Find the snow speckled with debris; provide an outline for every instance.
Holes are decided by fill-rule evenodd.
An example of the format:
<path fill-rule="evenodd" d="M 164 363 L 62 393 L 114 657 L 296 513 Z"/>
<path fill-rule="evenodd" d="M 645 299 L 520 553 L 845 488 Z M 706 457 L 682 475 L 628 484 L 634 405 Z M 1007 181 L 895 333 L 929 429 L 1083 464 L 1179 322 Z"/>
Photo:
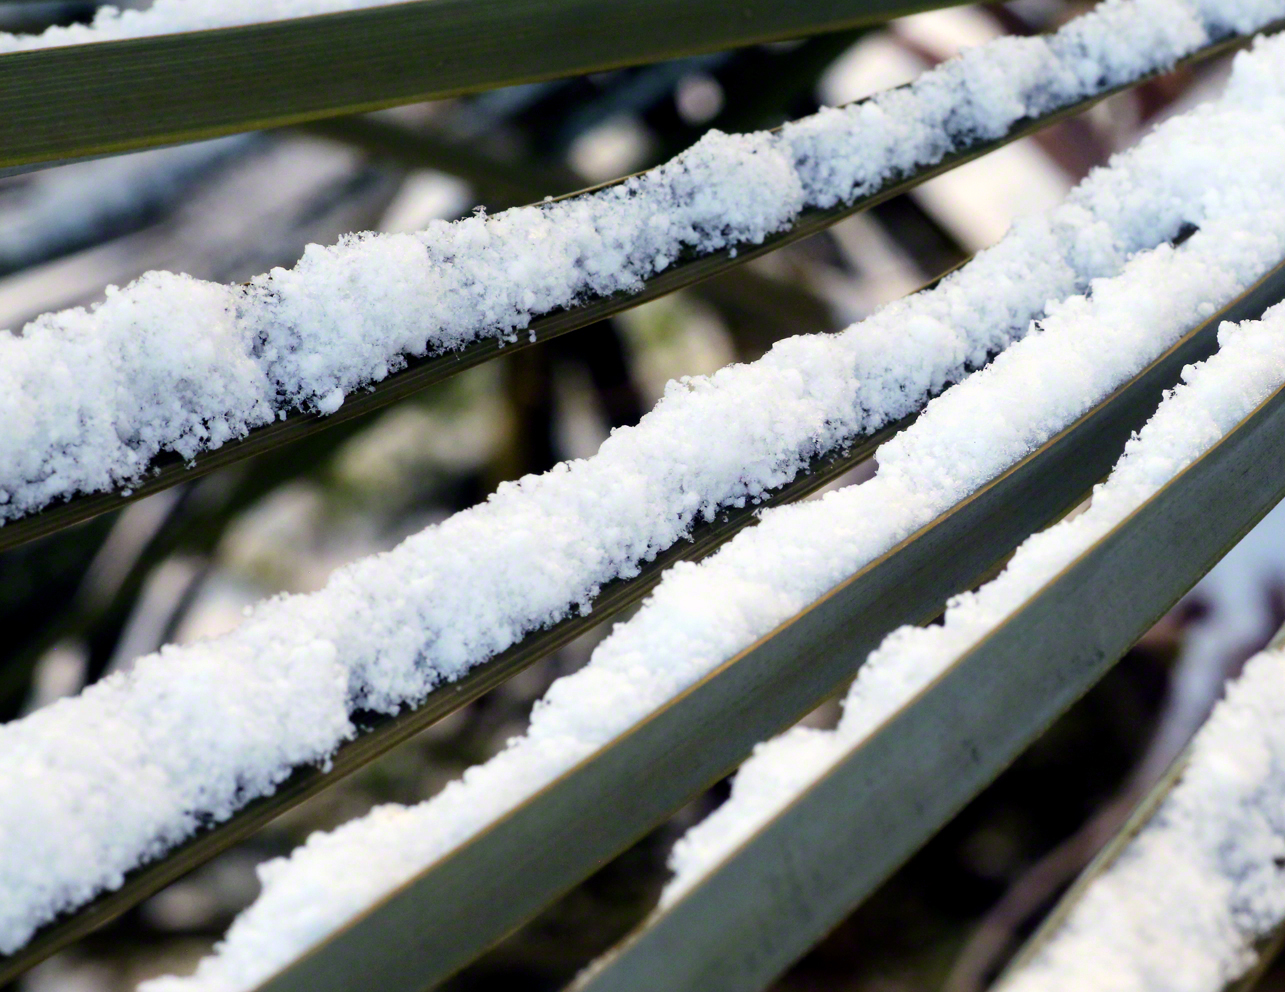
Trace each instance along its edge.
<path fill-rule="evenodd" d="M 1109 989 L 1113 992 L 1219 992 L 1254 966 L 1255 944 L 1285 920 L 1285 695 L 1285 649 L 1275 647 L 1251 659 L 1194 740 L 1183 777 L 1115 864 L 1088 887 L 1076 908 L 1035 957 L 1002 985 L 1003 992 L 1042 992 L 1067 989 Z"/>
<path fill-rule="evenodd" d="M 380 381 L 414 357 L 457 349 L 485 337 L 514 340 L 535 316 L 594 297 L 635 290 L 687 251 L 704 252 L 755 242 L 790 226 L 802 209 L 849 201 L 972 142 L 1002 135 L 1018 118 L 1052 109 L 1164 66 L 1228 29 L 1262 24 L 1285 13 L 1285 0 L 1193 5 L 1183 0 L 1111 0 L 1047 38 L 1000 39 L 935 68 L 913 84 L 849 108 L 827 110 L 772 133 L 729 136 L 714 132 L 670 163 L 639 178 L 580 198 L 432 225 L 421 233 L 348 236 L 332 247 L 311 246 L 293 270 L 276 269 L 244 285 L 226 286 L 162 272 L 148 273 L 94 307 L 43 315 L 18 334 L 0 336 L 0 522 L 23 516 L 65 496 L 134 486 L 162 451 L 192 458 L 299 408 L 332 414 L 350 392 Z M 145 13 L 105 15 L 110 25 L 137 24 L 182 6 L 162 0 Z M 1078 277 L 1109 271 L 1090 243 L 1073 262 Z M 1134 249 L 1152 246 L 1149 219 L 1120 243 Z M 957 360 L 926 372 L 926 381 L 957 373 Z M 1064 295 L 1036 279 L 1022 293 Z M 971 341 L 959 359 L 981 353 Z"/>
<path fill-rule="evenodd" d="M 1025 602 L 1075 558 L 1232 429 L 1267 396 L 1285 382 L 1285 307 L 1282 303 L 1267 313 L 1262 321 L 1223 325 L 1219 332 L 1220 351 L 1207 362 L 1184 370 L 1184 382 L 1162 405 L 1142 431 L 1130 441 L 1108 480 L 1095 488 L 1091 505 L 1085 512 L 1032 537 L 1020 547 L 1000 577 L 975 592 L 964 593 L 950 601 L 943 626 L 905 626 L 891 633 L 866 661 L 845 700 L 843 717 L 835 732 L 799 727 L 759 747 L 738 772 L 730 799 L 676 843 L 670 862 L 675 874 L 662 896 L 662 906 L 676 901 L 732 851 L 955 660 Z M 1003 363 L 1015 364 L 1024 345 L 1040 341 L 1032 337 L 995 362 L 995 373 Z M 1170 294 L 1178 285 L 1165 279 L 1150 283 L 1153 293 Z M 900 472 L 905 449 L 879 471 Z M 1048 373 L 1027 388 L 1056 389 Z M 966 388 L 982 385 L 983 373 L 952 393 L 962 396 Z M 989 412 L 1000 417 L 1021 407 L 1006 404 Z M 1066 988 L 1107 987 L 1069 983 Z M 949 392 L 938 404 L 955 399 Z"/>
<path fill-rule="evenodd" d="M 737 421 L 808 383 L 843 409 L 848 389 L 863 397 L 874 382 L 893 382 L 919 348 L 938 353 L 946 325 L 930 318 L 936 312 L 969 322 L 984 297 L 961 296 L 966 285 L 1004 296 L 1020 287 L 1019 270 L 1041 279 L 1036 245 L 1063 246 L 1098 227 L 1086 218 L 1106 201 L 1140 209 L 1116 227 L 1143 229 L 1161 219 L 1154 209 L 1202 203 L 1199 231 L 1177 249 L 1164 246 L 1130 260 L 1119 277 L 1094 281 L 1092 294 L 1050 304 L 1040 332 L 1011 347 L 989 367 L 932 402 L 916 424 L 880 450 L 880 473 L 868 483 L 807 504 L 775 510 L 703 564 L 675 566 L 634 620 L 616 627 L 585 669 L 556 683 L 534 710 L 528 734 L 428 802 L 412 808 L 386 806 L 330 834 L 316 834 L 294 854 L 262 868 L 263 892 L 193 979 L 167 979 L 148 985 L 149 992 L 221 992 L 251 987 L 382 895 L 489 823 L 849 574 L 1025 455 L 1285 255 L 1285 198 L 1274 179 L 1281 164 L 1262 159 L 1263 150 L 1279 144 L 1285 156 L 1285 66 L 1274 65 L 1284 41 L 1241 61 L 1225 102 L 1170 123 L 1107 171 L 1097 172 L 1051 220 L 1033 221 L 937 290 L 888 308 L 843 336 L 793 339 L 753 366 L 728 369 L 706 382 L 673 391 L 636 432 L 618 432 L 597 457 L 548 478 L 574 480 L 656 429 L 656 459 L 693 465 L 705 457 L 693 433 L 724 435 Z M 605 494 L 646 494 L 637 467 L 620 476 L 606 489 L 570 485 L 561 495 L 617 510 L 596 518 L 623 527 L 625 507 Z M 501 545 L 509 563 L 527 558 L 519 528 L 505 528 L 469 549 Z M 522 596 L 552 580 L 541 555 L 522 574 Z M 752 428 L 766 441 L 772 425 L 804 412 L 792 403 Z M 735 429 L 741 462 L 766 466 L 741 428 Z M 1252 139 L 1257 156 L 1227 155 L 1228 148 Z M 853 368 L 867 370 L 859 388 L 845 378 Z M 1154 166 L 1184 162 L 1165 180 Z M 598 532 L 577 524 L 567 541 Z M 413 638 L 441 629 L 418 621 Z M 473 593 L 470 602 L 492 604 L 497 597 Z M 349 658 L 359 648 L 341 645 L 337 658 Z M 1186 182 L 1209 180 L 1208 195 Z M 765 451 L 794 451 L 773 440 Z M 384 668 L 381 680 L 404 670 Z M 1061 229 L 1071 215 L 1082 221 Z"/>

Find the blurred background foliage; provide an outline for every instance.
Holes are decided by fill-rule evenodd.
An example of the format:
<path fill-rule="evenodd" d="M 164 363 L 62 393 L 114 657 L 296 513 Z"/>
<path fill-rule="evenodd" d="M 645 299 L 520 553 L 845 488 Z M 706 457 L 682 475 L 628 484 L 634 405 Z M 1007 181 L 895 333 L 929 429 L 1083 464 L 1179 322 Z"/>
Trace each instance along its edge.
<path fill-rule="evenodd" d="M 837 330 L 941 274 L 1000 237 L 1016 215 L 1054 205 L 1091 168 L 1160 119 L 1208 95 L 1226 78 L 1226 59 L 1148 83 L 804 241 L 680 293 L 461 375 L 395 406 L 0 555 L 0 719 L 9 720 L 57 700 L 159 648 L 229 630 L 247 605 L 278 592 L 316 590 L 336 566 L 379 550 L 484 498 L 500 483 L 593 452 L 613 428 L 636 423 L 671 379 L 757 358 L 783 336 Z M 105 289 L 156 267 L 226 282 L 295 262 L 309 242 L 331 243 L 350 230 L 411 231 L 476 210 L 495 211 L 645 169 L 684 149 L 711 127 L 733 132 L 766 127 L 903 82 L 969 46 L 1003 35 L 1048 31 L 1084 8 L 1061 0 L 1022 0 L 907 17 L 884 28 L 757 47 L 96 162 L 0 180 L 0 326 L 18 332 L 35 314 L 100 300 Z M 778 983 L 782 992 L 980 991 L 1199 723 L 1229 678 L 1285 617 L 1285 522 L 1275 513 L 1126 657 L 1125 661 L 859 910 Z M 596 629 L 341 784 L 299 807 L 20 981 L 24 992 L 129 990 L 148 975 L 189 969 L 257 892 L 255 865 L 382 802 L 418 802 L 522 731 L 531 705 L 554 679 L 584 663 L 603 632 Z M 664 880 L 669 843 L 727 794 L 723 782 L 449 983 L 452 990 L 556 989 L 649 910 Z M 29 31 L 91 17 L 96 4 L 82 0 L 0 3 L 0 30 Z M 821 726 L 838 717 L 832 702 L 808 718 Z"/>

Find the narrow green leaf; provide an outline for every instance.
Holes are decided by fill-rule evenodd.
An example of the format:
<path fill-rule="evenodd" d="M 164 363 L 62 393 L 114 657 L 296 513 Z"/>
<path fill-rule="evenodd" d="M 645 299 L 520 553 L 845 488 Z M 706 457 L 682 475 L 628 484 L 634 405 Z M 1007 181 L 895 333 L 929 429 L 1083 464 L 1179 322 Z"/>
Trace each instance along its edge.
<path fill-rule="evenodd" d="M 837 31 L 943 6 L 958 0 L 814 0 L 808 3 L 741 3 L 733 9 L 715 0 L 416 0 L 379 7 L 230 28 L 19 52 L 0 56 L 0 168 L 46 163 L 174 143 L 361 112 L 532 81 L 578 75 L 746 45 Z"/>
<path fill-rule="evenodd" d="M 824 230 L 848 216 L 868 210 L 950 170 L 1080 112 L 1129 86 L 1120 86 L 1040 117 L 1023 119 L 997 140 L 979 141 L 933 165 L 888 182 L 882 188 L 847 205 L 803 211 L 791 228 L 765 239 L 763 243 L 681 259 L 645 283 L 639 292 L 595 299 L 533 320 L 526 335 L 515 344 L 504 345 L 492 338 L 446 354 L 411 360 L 406 367 L 369 389 L 349 395 L 337 412 L 327 417 L 298 412 L 186 462 L 170 453 L 155 460 L 151 475 L 128 490 L 79 496 L 0 527 L 0 550 L 31 540 L 214 470 L 279 447 L 387 405 L 453 375 L 504 354 L 510 354 L 729 271 L 753 259 Z M 1248 37 L 1232 36 L 1201 49 L 1179 63 L 1179 67 L 1191 65 L 1248 43 Z M 3 55 L 0 59 L 0 107 L 3 99 Z"/>
<path fill-rule="evenodd" d="M 842 919 L 1000 773 L 1033 740 L 1086 691 L 1246 533 L 1285 495 L 1285 391 L 1282 387 L 1222 440 L 1059 573 L 1048 585 L 948 668 L 671 906 L 656 915 L 574 986 L 575 992 L 618 992 L 651 989 L 750 992 L 763 988 Z"/>
<path fill-rule="evenodd" d="M 1213 354 L 1220 322 L 1255 318 L 1285 295 L 1284 262 L 1237 300 L 1197 327 L 1126 385 L 1005 474 L 865 568 L 756 645 L 731 660 L 419 875 L 260 987 L 263 992 L 325 992 L 366 985 L 418 988 L 443 980 L 736 766 L 756 743 L 785 728 L 840 688 L 891 629 L 933 617 L 948 596 L 974 584 L 1030 534 L 1072 508 L 1109 471 L 1125 441 L 1151 416 L 1163 390 L 1177 383 L 1182 367 Z M 649 928 L 602 980 L 602 988 L 753 988 L 824 932 L 935 829 L 961 798 L 1013 756 L 997 743 L 993 762 L 932 797 L 955 767 L 939 767 L 911 735 L 898 735 L 899 760 L 864 772 L 887 788 L 874 803 L 889 812 L 877 819 L 880 842 L 863 845 L 861 863 L 835 870 L 852 884 L 805 885 L 806 906 L 771 897 L 789 882 L 791 867 L 773 859 L 795 850 L 778 837 L 737 864 L 734 881 L 655 937 Z M 1024 734 L 1079 693 L 1038 697 L 1015 679 L 1035 713 L 1030 723 L 1013 722 Z M 845 836 L 837 826 L 853 820 L 851 808 L 834 820 L 811 806 L 807 813 L 827 826 L 799 834 L 837 856 L 820 838 Z M 1263 508 L 1256 489 L 1221 526 L 1227 529 Z M 1285 489 L 1285 475 L 1263 451 L 1262 430 L 1254 430 L 1271 485 Z M 921 764 L 928 779 L 903 788 Z M 952 692 L 949 712 L 969 713 Z M 1270 425 L 1285 420 L 1284 396 Z M 958 753 L 942 751 L 941 761 L 956 762 Z M 1150 601 L 1139 595 L 1139 611 L 1151 610 Z"/>

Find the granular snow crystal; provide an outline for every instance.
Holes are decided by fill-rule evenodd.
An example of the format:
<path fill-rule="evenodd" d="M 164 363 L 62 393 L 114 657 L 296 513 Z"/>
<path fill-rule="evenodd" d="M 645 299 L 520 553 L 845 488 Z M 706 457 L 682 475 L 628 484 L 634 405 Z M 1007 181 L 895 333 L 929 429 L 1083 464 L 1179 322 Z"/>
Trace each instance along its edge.
<path fill-rule="evenodd" d="M 616 432 L 597 457 L 505 490 L 498 499 L 413 539 L 392 555 L 344 570 L 318 598 L 277 601 L 277 612 L 312 610 L 309 635 L 333 629 L 341 590 L 367 610 L 335 654 L 367 697 L 391 704 L 423 688 L 426 671 L 406 658 L 463 671 L 477 651 L 519 636 L 518 605 L 567 578 L 562 550 L 552 562 L 547 548 L 605 548 L 645 520 L 667 520 L 657 506 L 702 511 L 709 488 L 681 487 L 664 503 L 648 474 L 746 465 L 760 487 L 799 442 L 844 422 L 868 426 L 871 410 L 906 409 L 896 384 L 916 375 L 916 396 L 934 387 L 934 361 L 967 358 L 959 327 L 1011 326 L 1029 283 L 1085 257 L 1122 258 L 1081 293 L 1042 294 L 1040 330 L 1016 343 L 992 338 L 980 350 L 1011 344 L 993 363 L 929 403 L 917 423 L 881 448 L 876 478 L 814 502 L 765 512 L 762 521 L 704 562 L 672 567 L 643 609 L 604 640 L 585 669 L 556 682 L 534 710 L 529 733 L 423 805 L 386 806 L 329 834 L 315 834 L 289 857 L 263 866 L 263 893 L 192 979 L 157 981 L 150 991 L 227 992 L 252 986 L 832 587 L 1034 449 L 1127 379 L 1285 256 L 1285 197 L 1271 149 L 1285 147 L 1285 41 L 1272 41 L 1241 57 L 1224 100 L 1171 121 L 1108 169 L 1095 173 L 1059 211 L 1019 226 L 1004 242 L 934 290 L 889 307 L 842 335 L 787 340 L 760 362 L 673 389 L 637 430 Z M 1120 468 L 1099 501 L 1104 508 L 1145 497 L 1156 471 L 1129 482 L 1179 416 L 1201 425 L 1195 436 L 1207 444 L 1237 423 L 1244 404 L 1267 388 L 1280 363 L 1255 372 L 1220 354 L 1143 433 L 1150 447 Z M 527 499 L 558 484 L 557 500 L 593 509 L 593 526 L 529 535 L 546 524 Z M 1109 231 L 1129 230 L 1141 242 L 1175 230 L 1180 218 L 1200 229 L 1179 247 L 1160 246 L 1127 259 L 1104 251 Z M 1234 397 L 1211 411 L 1202 406 L 1214 370 L 1234 367 L 1239 377 Z M 1223 336 L 1278 347 L 1266 321 Z M 373 601 L 368 589 L 387 581 L 396 555 L 407 579 Z M 728 463 L 703 444 L 710 436 L 733 439 Z M 284 624 L 264 611 L 263 626 L 278 631 Z M 642 451 L 651 456 L 626 465 L 623 453 Z M 785 424 L 800 424 L 801 434 L 781 437 Z"/>
<path fill-rule="evenodd" d="M 1109 989 L 1113 992 L 1219 992 L 1254 966 L 1257 944 L 1285 920 L 1285 649 L 1276 646 L 1251 659 L 1194 740 L 1181 779 L 1112 866 L 1090 884 L 1066 920 L 1033 958 L 1000 986 L 1004 992 L 1051 992 L 1069 989 Z"/>
<path fill-rule="evenodd" d="M 844 715 L 834 732 L 799 727 L 759 747 L 737 774 L 730 799 L 676 843 L 670 862 L 676 874 L 662 896 L 662 905 L 676 901 L 747 838 L 875 730 L 894 712 L 1036 593 L 1061 570 L 1240 423 L 1260 403 L 1285 383 L 1285 304 L 1279 304 L 1258 321 L 1223 325 L 1219 332 L 1220 351 L 1208 361 L 1184 370 L 1184 383 L 1166 398 L 1148 424 L 1129 442 L 1108 480 L 1095 488 L 1088 510 L 1029 538 L 1014 555 L 1002 575 L 975 592 L 965 592 L 949 602 L 942 625 L 902 627 L 888 635 L 864 663 L 844 702 Z M 1173 284 L 1152 283 L 1156 291 L 1169 293 Z M 1017 346 L 1002 358 L 1016 358 Z"/>
<path fill-rule="evenodd" d="M 637 428 L 616 431 L 596 456 L 503 487 L 489 501 L 411 538 L 393 551 L 339 570 L 319 594 L 269 600 L 227 637 L 146 658 L 132 670 L 0 730 L 0 953 L 19 948 L 43 922 L 120 883 L 124 873 L 274 787 L 297 765 L 323 760 L 353 732 L 349 714 L 360 708 L 394 712 L 544 626 L 589 605 L 603 583 L 626 576 L 722 508 L 741 504 L 791 480 L 811 459 L 918 408 L 927 397 L 1026 335 L 1032 319 L 1184 229 L 1246 222 L 1247 236 L 1229 241 L 1226 270 L 1177 281 L 1208 291 L 1173 307 L 1165 334 L 1231 295 L 1277 257 L 1277 177 L 1285 168 L 1285 101 L 1271 46 L 1241 61 L 1228 94 L 1219 104 L 1177 119 L 1088 179 L 1055 212 L 1020 223 L 1002 242 L 934 289 L 892 305 L 842 334 L 786 339 L 760 361 L 674 386 Z M 279 416 L 284 403 L 334 406 L 348 389 L 388 373 L 397 355 L 466 342 L 486 328 L 510 334 L 540 308 L 629 286 L 674 258 L 681 244 L 710 248 L 767 235 L 803 204 L 802 180 L 780 140 L 713 135 L 668 167 L 593 197 L 432 228 L 420 236 L 352 238 L 240 289 L 157 273 L 111 295 L 99 308 L 46 316 L 17 337 L 0 336 L 0 500 L 23 512 L 59 495 L 131 477 L 167 444 L 188 455 Z M 879 532 L 886 540 L 966 489 L 942 464 L 932 500 L 894 513 Z M 1099 15 L 1101 50 L 1116 60 L 1119 36 L 1106 30 L 1134 7 L 1112 3 Z M 1173 0 L 1136 8 L 1194 24 L 1192 9 Z M 574 746 L 591 747 L 634 711 L 624 708 Z M 603 699 L 643 699 L 625 684 Z M 1166 256 L 1183 260 L 1211 235 Z M 559 768 L 573 748 L 554 750 Z M 860 548 L 832 565 L 860 560 Z"/>
<path fill-rule="evenodd" d="M 1253 30 L 1285 15 L 1285 0 L 1250 0 L 1221 4 L 1168 0 L 1110 0 L 1046 38 L 1002 38 L 944 63 L 909 85 L 845 108 L 824 110 L 775 132 L 730 136 L 714 132 L 661 168 L 591 194 L 433 226 L 414 234 L 360 234 L 328 247 L 310 246 L 294 269 L 277 268 L 245 285 L 222 285 L 162 272 L 150 272 L 93 307 L 43 315 L 18 334 L 0 337 L 0 524 L 76 494 L 130 488 L 164 451 L 194 458 L 298 409 L 333 414 L 351 392 L 380 382 L 412 358 L 445 353 L 487 338 L 513 342 L 535 317 L 594 298 L 636 290 L 687 252 L 701 253 L 756 243 L 789 227 L 804 209 L 844 204 L 973 143 L 1001 137 L 1019 120 L 1057 109 L 1155 71 L 1232 30 Z M 215 25 L 245 15 L 251 6 L 160 0 L 144 11 L 104 9 L 92 25 L 53 29 L 39 39 L 75 39 Z M 905 392 L 915 402 L 925 384 L 950 380 L 1008 340 L 1010 319 L 999 318 L 993 340 L 972 342 L 952 360 L 914 371 Z M 1055 255 L 1055 266 L 1072 250 L 1069 290 L 1119 264 L 1090 238 Z M 1154 231 L 1178 209 L 1169 203 L 1109 250 L 1152 248 Z M 285 16 L 327 6 L 316 0 L 289 0 L 267 8 L 255 0 L 256 16 Z M 1037 277 L 1013 299 L 1064 295 Z"/>

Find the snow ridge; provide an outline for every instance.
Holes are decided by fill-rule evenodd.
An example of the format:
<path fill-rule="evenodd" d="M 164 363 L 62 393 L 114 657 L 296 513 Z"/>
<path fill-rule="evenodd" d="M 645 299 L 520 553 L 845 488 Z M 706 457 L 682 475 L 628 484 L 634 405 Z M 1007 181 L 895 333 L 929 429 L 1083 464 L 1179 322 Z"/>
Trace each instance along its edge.
<path fill-rule="evenodd" d="M 43 315 L 15 335 L 0 333 L 0 524 L 78 493 L 108 491 L 137 484 L 161 451 L 192 458 L 299 409 L 333 414 L 351 392 L 381 381 L 411 358 L 451 351 L 487 337 L 513 342 L 536 316 L 592 298 L 634 291 L 685 253 L 758 243 L 791 225 L 803 209 L 846 202 L 976 141 L 998 137 L 1023 117 L 1054 109 L 1168 65 L 1211 39 L 1285 16 L 1285 0 L 1109 0 L 1048 38 L 1003 38 L 943 64 L 909 85 L 847 108 L 827 110 L 774 132 L 731 136 L 712 131 L 694 147 L 656 170 L 593 194 L 432 226 L 420 233 L 350 235 L 331 247 L 311 246 L 294 269 L 277 268 L 245 285 L 222 285 L 164 272 L 150 272 L 93 307 Z M 129 30 L 177 16 L 222 17 L 243 6 L 160 0 L 148 10 L 101 13 L 102 26 L 63 31 Z M 1155 245 L 1141 229 L 1128 242 L 1136 249 Z M 943 371 L 948 379 L 962 375 L 963 361 Z M 1078 273 L 1106 271 L 1080 261 Z"/>
<path fill-rule="evenodd" d="M 274 787 L 296 765 L 324 760 L 353 731 L 348 714 L 362 708 L 392 712 L 592 600 L 602 583 L 625 576 L 685 535 L 694 522 L 787 482 L 812 458 L 915 409 L 926 396 L 1023 336 L 1047 303 L 1083 290 L 1092 278 L 1118 273 L 1132 253 L 1172 238 L 1186 223 L 1202 227 L 1253 199 L 1262 177 L 1285 171 L 1285 137 L 1230 155 L 1251 136 L 1277 134 L 1285 115 L 1266 45 L 1261 57 L 1243 63 L 1231 94 L 1217 107 L 1172 123 L 1081 185 L 1058 211 L 1029 220 L 936 289 L 889 306 L 844 334 L 790 339 L 755 363 L 675 385 L 637 428 L 615 432 L 596 456 L 502 488 L 490 501 L 405 541 L 398 549 L 339 570 L 320 594 L 269 600 L 228 637 L 146 658 L 131 671 L 0 730 L 0 953 L 18 949 L 42 923 L 119 883 L 124 873 Z M 95 312 L 75 311 L 36 322 L 22 339 L 0 339 L 0 402 L 33 400 L 24 416 L 7 413 L 0 444 L 42 417 L 58 439 L 92 428 L 89 448 L 130 436 L 105 413 L 57 422 L 59 406 L 88 389 L 140 407 L 129 420 L 150 424 L 137 439 L 160 445 L 152 403 L 191 432 L 213 430 L 184 399 L 201 396 L 220 404 L 240 383 L 263 383 L 259 365 L 222 353 L 200 314 L 224 312 L 225 342 L 244 332 L 221 287 L 158 274 L 114 295 Z M 488 275 L 542 264 L 551 254 L 537 243 L 495 236 L 498 248 L 439 298 L 426 290 L 409 314 L 394 254 L 405 249 L 421 261 L 426 243 L 415 238 L 357 240 L 314 252 L 290 273 L 279 271 L 257 284 L 282 315 L 319 302 L 288 290 L 317 276 L 332 295 L 325 316 L 380 363 L 379 335 L 462 296 L 492 305 Z M 326 358 L 344 352 L 342 341 L 311 342 L 312 352 L 275 346 L 290 328 L 323 326 L 321 311 L 266 328 L 257 352 L 309 372 L 312 396 L 334 390 Z M 706 189 L 701 153 L 670 166 L 657 188 L 685 191 L 684 225 L 730 215 L 727 199 Z M 463 249 L 512 226 L 554 241 L 565 233 L 541 210 L 433 229 Z M 47 482 L 51 493 L 82 468 L 68 443 Z M 711 141 L 742 145 L 746 160 L 774 155 L 762 136 Z M 616 194 L 629 209 L 646 209 L 649 194 L 625 186 Z M 209 306 L 186 311 L 174 286 L 209 298 Z M 737 194 L 751 216 L 763 186 L 751 181 Z M 17 358 L 32 341 L 44 341 L 44 363 Z M 132 368 L 131 393 L 116 388 L 112 368 Z M 562 206 L 590 215 L 599 201 L 587 199 Z M 525 293 L 516 277 L 503 285 Z M 601 241 L 588 258 L 604 258 Z"/>
<path fill-rule="evenodd" d="M 1109 196 L 1119 205 L 1136 204 L 1160 177 L 1142 162 L 1179 164 L 1188 178 L 1206 177 L 1219 161 L 1254 162 L 1252 176 L 1224 168 L 1206 195 L 1192 188 L 1160 202 L 1220 204 L 1200 219 L 1201 230 L 1177 249 L 1164 246 L 1129 260 L 1118 277 L 1094 280 L 1091 294 L 1049 304 L 1039 332 L 1013 345 L 988 367 L 931 402 L 916 424 L 879 450 L 880 473 L 869 482 L 810 503 L 765 512 L 762 522 L 701 563 L 674 566 L 636 618 L 617 627 L 582 671 L 555 682 L 533 713 L 530 730 L 494 759 L 472 769 L 432 800 L 413 808 L 386 806 L 329 834 L 316 834 L 290 856 L 262 867 L 263 893 L 192 979 L 165 979 L 147 985 L 148 992 L 227 992 L 252 986 L 419 870 L 437 859 L 854 571 L 1047 440 L 1285 255 L 1285 199 L 1274 179 L 1278 165 L 1260 158 L 1285 133 L 1285 42 L 1268 42 L 1240 61 L 1225 101 L 1171 122 L 1105 171 L 1096 173 L 1049 222 L 1031 222 L 973 265 L 988 265 L 1023 233 L 1057 224 Z M 725 370 L 691 392 L 673 391 L 639 430 L 665 422 L 670 403 L 683 397 L 709 397 L 780 355 L 824 354 L 830 359 L 807 363 L 804 381 L 821 381 L 827 369 L 888 369 L 866 351 L 830 352 L 831 346 L 862 348 L 882 339 L 883 329 L 910 348 L 899 361 L 907 369 L 914 354 L 940 350 L 920 308 L 934 295 L 921 293 L 838 337 L 793 339 L 756 365 Z M 685 463 L 696 456 L 683 447 L 684 432 L 667 428 L 663 440 Z M 1252 141 L 1259 158 L 1227 153 L 1229 143 Z M 761 391 L 741 393 L 755 407 L 776 393 L 765 380 Z M 630 432 L 619 432 L 603 447 L 602 459 Z M 719 435 L 729 421 L 708 419 Z"/>
<path fill-rule="evenodd" d="M 1275 647 L 1252 658 L 1195 738 L 1183 777 L 1145 827 L 1108 871 L 1092 883 L 1070 916 L 1031 962 L 1003 984 L 1004 992 L 1041 992 L 1072 988 L 1108 988 L 1124 992 L 1219 992 L 1256 963 L 1255 945 L 1285 919 L 1285 888 L 1280 871 L 1285 859 L 1285 650 Z"/>
<path fill-rule="evenodd" d="M 750 836 L 959 657 L 1026 602 L 1067 565 L 1223 437 L 1285 381 L 1285 303 L 1270 309 L 1262 320 L 1223 325 L 1219 332 L 1220 351 L 1206 362 L 1184 369 L 1184 383 L 1168 396 L 1148 424 L 1128 443 L 1109 480 L 1095 488 L 1091 506 L 1082 514 L 1031 537 L 1020 547 L 1001 576 L 977 591 L 961 594 L 950 601 L 943 626 L 905 626 L 891 633 L 866 661 L 844 702 L 844 716 L 835 732 L 798 727 L 759 747 L 737 774 L 730 799 L 676 843 L 670 862 L 675 874 L 662 896 L 661 906 L 672 904 Z M 1067 983 L 1056 987 L 1115 987 Z M 1016 358 L 1016 347 L 1002 358 Z"/>

